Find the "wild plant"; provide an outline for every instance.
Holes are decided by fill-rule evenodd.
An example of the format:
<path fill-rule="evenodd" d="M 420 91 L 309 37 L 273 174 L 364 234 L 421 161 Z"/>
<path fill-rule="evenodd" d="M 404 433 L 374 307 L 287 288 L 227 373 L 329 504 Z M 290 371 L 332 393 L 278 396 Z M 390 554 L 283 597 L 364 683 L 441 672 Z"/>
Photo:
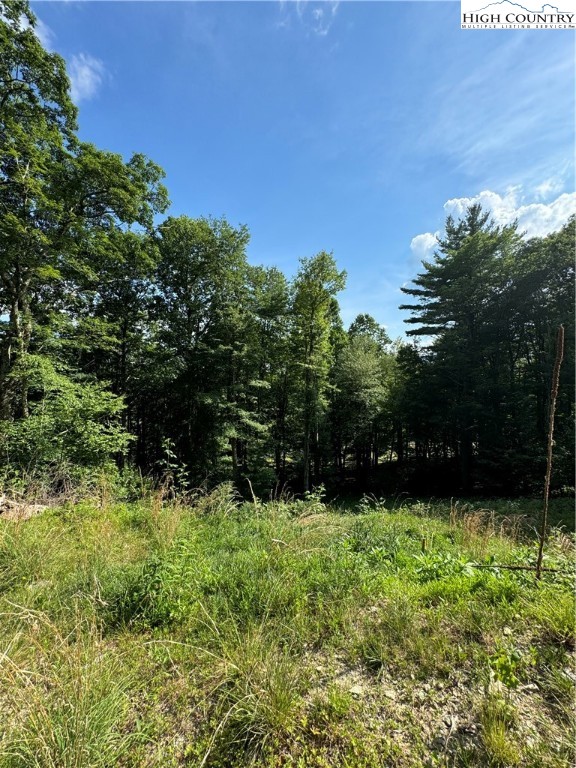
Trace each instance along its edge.
<path fill-rule="evenodd" d="M 135 739 L 123 728 L 129 705 L 130 679 L 119 659 L 102 645 L 96 625 L 90 620 L 79 618 L 72 631 L 65 634 L 42 613 L 15 607 L 12 614 L 2 618 L 19 627 L 11 642 L 4 645 L 0 659 L 0 689 L 4 707 L 4 731 L 0 746 L 0 767 L 5 768 L 104 768 L 118 764 Z"/>

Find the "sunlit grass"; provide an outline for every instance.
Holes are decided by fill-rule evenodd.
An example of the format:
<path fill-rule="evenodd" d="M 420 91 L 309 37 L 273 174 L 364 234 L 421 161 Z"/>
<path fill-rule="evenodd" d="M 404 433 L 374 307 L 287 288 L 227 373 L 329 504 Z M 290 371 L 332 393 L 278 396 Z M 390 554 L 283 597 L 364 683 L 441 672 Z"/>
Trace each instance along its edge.
<path fill-rule="evenodd" d="M 7 711 L 0 766 L 222 766 L 376 766 L 382 754 L 391 766 L 420 766 L 429 754 L 441 765 L 546 765 L 559 768 L 573 758 L 569 739 L 574 678 L 571 657 L 574 644 L 573 539 L 564 532 L 551 536 L 545 563 L 554 568 L 538 585 L 530 571 L 509 571 L 499 565 L 532 563 L 536 545 L 523 525 L 521 502 L 513 508 L 414 502 L 394 505 L 367 498 L 358 508 L 338 511 L 317 501 L 242 504 L 227 484 L 189 504 L 156 496 L 131 504 L 98 501 L 69 505 L 21 523 L 0 522 L 0 561 L 4 634 L 0 672 L 2 709 Z M 434 740 L 434 729 L 444 725 L 440 701 L 437 726 L 428 725 L 412 707 L 432 690 L 456 690 L 459 717 L 467 726 Z M 500 687 L 511 708 L 505 710 L 485 691 L 488 679 Z M 525 720 L 536 734 L 523 741 Z"/>

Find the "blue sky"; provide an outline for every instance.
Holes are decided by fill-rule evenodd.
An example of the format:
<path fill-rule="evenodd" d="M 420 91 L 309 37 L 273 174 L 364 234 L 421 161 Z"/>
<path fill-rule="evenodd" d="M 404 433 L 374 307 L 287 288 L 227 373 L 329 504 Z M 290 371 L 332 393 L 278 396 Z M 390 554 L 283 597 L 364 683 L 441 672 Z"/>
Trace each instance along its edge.
<path fill-rule="evenodd" d="M 173 214 L 225 216 L 233 224 L 246 224 L 251 231 L 250 262 L 277 266 L 293 276 L 300 258 L 328 249 L 348 275 L 348 288 L 339 297 L 346 324 L 359 312 L 371 312 L 395 338 L 404 332 L 400 287 L 418 273 L 421 258 L 429 256 L 447 213 L 461 213 L 468 201 L 478 199 L 492 210 L 496 222 L 505 223 L 516 217 L 528 235 L 541 235 L 558 228 L 576 208 L 574 189 L 574 31 L 462 31 L 459 27 L 460 2 L 330 2 L 45 2 L 31 4 L 40 21 L 38 35 L 66 58 L 80 115 L 80 136 L 100 147 L 124 154 L 142 151 L 165 169 Z"/>

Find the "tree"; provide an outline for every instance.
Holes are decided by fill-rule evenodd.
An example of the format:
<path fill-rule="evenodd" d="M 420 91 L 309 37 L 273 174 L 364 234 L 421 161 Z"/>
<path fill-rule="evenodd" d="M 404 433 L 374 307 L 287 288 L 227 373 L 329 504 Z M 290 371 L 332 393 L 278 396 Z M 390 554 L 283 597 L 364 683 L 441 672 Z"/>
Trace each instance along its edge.
<path fill-rule="evenodd" d="M 0 320 L 0 417 L 3 434 L 39 436 L 51 419 L 57 431 L 60 417 L 74 421 L 73 409 L 77 407 L 79 419 L 92 420 L 90 413 L 107 413 L 115 419 L 123 412 L 123 402 L 105 390 L 105 382 L 95 383 L 94 376 L 105 372 L 93 358 L 115 343 L 112 324 L 102 311 L 112 281 L 126 299 L 130 277 L 118 268 L 143 233 L 152 233 L 154 215 L 167 207 L 166 191 L 161 183 L 164 171 L 139 153 L 126 162 L 120 156 L 79 141 L 76 135 L 76 110 L 69 96 L 69 82 L 62 57 L 45 51 L 34 32 L 36 21 L 26 2 L 0 2 Z M 112 441 L 98 440 L 99 445 L 122 452 L 124 445 L 119 432 Z M 44 383 L 39 385 L 39 371 L 45 372 Z M 38 450 L 48 442 L 41 440 L 35 444 Z M 127 231 L 134 226 L 141 234 Z M 90 380 L 81 371 L 90 371 Z"/>
<path fill-rule="evenodd" d="M 325 411 L 330 368 L 332 363 L 331 322 L 334 310 L 333 297 L 345 287 L 345 272 L 339 272 L 332 255 L 323 251 L 313 257 L 301 259 L 299 271 L 294 281 L 292 310 L 293 314 L 292 344 L 294 367 L 294 375 L 298 393 L 299 430 L 301 435 L 302 467 L 302 483 L 305 491 L 310 489 L 310 460 L 315 459 L 314 475 L 318 478 L 320 423 Z"/>
<path fill-rule="evenodd" d="M 120 415 L 124 407 L 122 399 L 107 391 L 103 384 L 84 380 L 76 381 L 61 372 L 45 357 L 27 355 L 24 359 L 20 359 L 12 375 L 19 375 L 19 368 L 26 366 L 25 377 L 34 396 L 30 404 L 29 418 L 12 421 L 0 421 L 0 455 L 5 468 L 12 472 L 26 472 L 29 477 L 38 474 L 48 476 L 55 488 L 74 479 L 81 479 L 83 470 L 111 468 L 111 456 L 124 453 L 131 438 L 121 426 Z"/>
<path fill-rule="evenodd" d="M 31 294 L 33 284 L 52 276 L 55 267 L 45 256 L 59 206 L 50 197 L 51 178 L 57 164 L 74 141 L 76 110 L 69 97 L 69 84 L 63 59 L 44 50 L 34 32 L 35 18 L 25 2 L 1 2 L 0 8 L 0 313 L 9 319 L 3 324 L 0 354 L 0 417 L 11 415 L 17 408 L 23 416 L 27 414 L 26 393 L 14 378 L 8 378 L 15 362 L 26 352 L 32 332 Z M 20 403 L 11 402 L 19 394 Z"/>
<path fill-rule="evenodd" d="M 348 335 L 351 339 L 359 337 L 364 337 L 368 338 L 377 345 L 382 352 L 392 343 L 384 327 L 378 324 L 376 320 L 369 314 L 364 313 L 358 315 L 349 327 Z"/>
<path fill-rule="evenodd" d="M 438 364 L 447 361 L 446 375 L 452 379 L 452 419 L 456 425 L 458 437 L 457 451 L 463 490 L 470 491 L 472 487 L 472 469 L 474 448 L 478 440 L 479 423 L 482 413 L 477 393 L 478 386 L 486 372 L 486 339 L 490 336 L 494 305 L 506 283 L 506 268 L 521 244 L 515 226 L 495 227 L 479 205 L 471 205 L 463 219 L 456 224 L 450 216 L 446 222 L 446 233 L 432 262 L 424 262 L 425 271 L 414 280 L 415 288 L 402 288 L 403 292 L 418 299 L 418 304 L 402 305 L 401 309 L 411 310 L 415 316 L 405 321 L 420 325 L 408 335 L 427 335 L 437 338 L 432 347 Z"/>
<path fill-rule="evenodd" d="M 424 264 L 425 270 L 405 292 L 419 300 L 416 304 L 402 305 L 414 314 L 408 321 L 419 326 L 408 334 L 429 336 L 432 340 L 421 356 L 422 364 L 414 375 L 407 372 L 405 391 L 402 396 L 404 418 L 419 457 L 444 456 L 444 462 L 457 461 L 462 489 L 470 492 L 475 484 L 487 489 L 530 490 L 541 472 L 546 430 L 547 401 L 553 356 L 554 336 L 559 323 L 572 324 L 574 222 L 545 238 L 522 242 L 515 225 L 496 228 L 478 206 L 472 206 L 458 224 L 448 217 L 445 235 L 432 262 Z M 564 425 L 570 406 L 566 409 L 568 395 L 562 392 L 559 424 Z M 560 425 L 559 434 L 566 435 Z"/>
<path fill-rule="evenodd" d="M 367 335 L 353 335 L 349 343 L 338 355 L 335 366 L 334 381 L 336 391 L 332 400 L 332 422 L 337 431 L 338 462 L 340 469 L 344 469 L 347 452 L 352 451 L 355 457 L 357 472 L 359 476 L 374 466 L 378 461 L 377 419 L 382 411 L 387 392 L 382 361 L 382 353 L 377 343 Z"/>
<path fill-rule="evenodd" d="M 25 2 L 1 3 L 2 15 L 0 19 L 0 83 L 3 89 L 0 104 L 0 314 L 9 317 L 2 330 L 0 346 L 0 416 L 7 418 L 28 415 L 26 382 L 10 375 L 16 362 L 29 351 L 35 324 L 33 305 L 42 302 L 42 294 L 83 286 L 85 279 L 101 274 L 99 268 L 111 252 L 109 236 L 116 229 L 136 224 L 150 231 L 155 213 L 164 211 L 167 205 L 166 191 L 160 182 L 164 174 L 160 168 L 139 153 L 126 162 L 118 155 L 79 141 L 75 134 L 76 110 L 70 99 L 68 78 L 62 58 L 44 50 L 34 32 L 35 18 Z"/>
<path fill-rule="evenodd" d="M 158 244 L 160 256 L 155 277 L 157 296 L 153 315 L 158 352 L 155 364 L 162 373 L 155 382 L 158 390 L 152 413 L 148 404 L 145 417 L 156 433 L 156 443 L 160 443 L 165 429 L 174 440 L 180 456 L 193 470 L 200 480 L 208 472 L 217 470 L 226 443 L 234 465 L 238 421 L 243 418 L 237 392 L 239 369 L 245 349 L 243 334 L 247 301 L 245 248 L 250 235 L 245 227 L 234 228 L 225 220 L 183 217 L 166 219 L 159 229 Z"/>
<path fill-rule="evenodd" d="M 288 280 L 277 268 L 250 267 L 248 273 L 250 297 L 248 322 L 245 333 L 247 349 L 246 368 L 249 373 L 253 400 L 251 407 L 257 422 L 266 428 L 252 436 L 250 451 L 252 459 L 249 468 L 250 479 L 259 485 L 267 482 L 269 486 L 287 481 L 287 457 L 289 446 L 288 422 L 289 418 L 290 373 L 289 344 L 290 299 Z"/>

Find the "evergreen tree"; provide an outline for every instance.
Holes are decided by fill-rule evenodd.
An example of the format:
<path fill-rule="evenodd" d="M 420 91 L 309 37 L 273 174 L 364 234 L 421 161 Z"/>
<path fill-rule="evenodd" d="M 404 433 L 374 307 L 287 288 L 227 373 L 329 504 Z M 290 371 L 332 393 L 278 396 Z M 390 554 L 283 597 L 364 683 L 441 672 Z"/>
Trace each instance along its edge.
<path fill-rule="evenodd" d="M 321 423 L 326 410 L 329 375 L 332 358 L 331 330 L 334 307 L 332 299 L 345 287 L 345 273 L 338 271 L 332 255 L 325 252 L 321 252 L 314 257 L 301 259 L 300 269 L 294 281 L 292 310 L 293 314 L 292 345 L 294 385 L 297 389 L 297 403 L 299 443 L 301 450 L 302 482 L 305 492 L 311 488 L 311 462 L 313 462 L 313 477 L 318 482 L 320 457 L 319 449 Z"/>

